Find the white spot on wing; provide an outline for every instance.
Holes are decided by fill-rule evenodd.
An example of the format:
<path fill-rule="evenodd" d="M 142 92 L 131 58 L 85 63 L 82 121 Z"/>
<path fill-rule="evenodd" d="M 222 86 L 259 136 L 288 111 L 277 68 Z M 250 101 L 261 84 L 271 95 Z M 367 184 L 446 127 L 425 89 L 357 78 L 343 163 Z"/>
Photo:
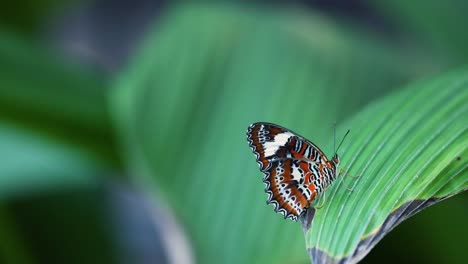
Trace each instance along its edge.
<path fill-rule="evenodd" d="M 285 133 L 280 133 L 275 136 L 272 141 L 265 142 L 263 145 L 265 156 L 266 157 L 273 156 L 277 152 L 280 147 L 286 145 L 290 137 L 294 136 L 292 133 L 288 132 L 283 132 Z"/>
<path fill-rule="evenodd" d="M 292 171 L 291 176 L 292 174 L 292 179 L 298 182 L 302 179 L 304 175 L 299 170 L 299 166 L 293 164 L 292 167 Z"/>

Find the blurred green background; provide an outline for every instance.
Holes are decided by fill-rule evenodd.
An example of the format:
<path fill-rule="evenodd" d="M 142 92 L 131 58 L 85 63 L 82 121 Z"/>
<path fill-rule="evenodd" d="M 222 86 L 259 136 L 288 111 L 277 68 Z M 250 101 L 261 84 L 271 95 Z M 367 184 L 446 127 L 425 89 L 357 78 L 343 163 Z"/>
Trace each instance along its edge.
<path fill-rule="evenodd" d="M 367 105 L 413 81 L 464 66 L 468 63 L 467 4 L 463 1 L 343 1 L 226 1 L 187 4 L 182 1 L 49 1 L 4 2 L 0 11 L 0 263 L 309 263 L 300 225 L 283 219 L 267 205 L 260 174 L 245 139 L 245 131 L 250 122 L 265 121 L 279 123 L 310 138 L 328 154 L 332 153 L 332 126 L 345 120 Z M 463 263 L 467 258 L 468 196 L 465 192 L 426 210 L 398 226 L 361 263 Z"/>

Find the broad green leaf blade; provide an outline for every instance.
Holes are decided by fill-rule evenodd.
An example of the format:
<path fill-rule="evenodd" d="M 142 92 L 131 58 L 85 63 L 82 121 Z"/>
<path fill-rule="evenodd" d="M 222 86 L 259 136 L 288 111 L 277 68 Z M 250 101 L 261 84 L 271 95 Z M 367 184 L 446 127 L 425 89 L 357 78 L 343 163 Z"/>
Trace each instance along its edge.
<path fill-rule="evenodd" d="M 109 218 L 107 212 L 105 196 L 102 187 L 101 175 L 108 175 L 109 171 L 106 166 L 92 158 L 84 151 L 73 148 L 44 136 L 7 123 L 2 120 L 0 124 L 0 250 L 2 263 L 44 263 L 53 260 L 70 263 L 87 263 L 98 260 L 102 263 L 111 263 L 116 250 L 113 246 L 113 238 L 109 234 Z"/>
<path fill-rule="evenodd" d="M 74 188 L 88 188 L 95 187 L 97 183 L 97 176 L 105 172 L 104 166 L 95 160 L 87 156 L 85 152 L 58 142 L 39 134 L 33 133 L 21 127 L 12 125 L 2 121 L 0 127 L 0 200 L 14 199 L 56 190 L 67 187 Z"/>
<path fill-rule="evenodd" d="M 447 57 L 449 63 L 457 63 L 462 65 L 466 64 L 468 57 L 468 36 L 465 32 L 465 28 L 458 26 L 468 24 L 466 13 L 468 6 L 468 2 L 456 0 L 440 1 L 436 0 L 416 1 L 406 1 L 402 0 L 390 1 L 367 1 L 370 5 L 376 8 L 378 13 L 385 15 L 392 23 L 401 28 L 402 31 L 421 41 L 416 45 L 420 48 L 429 45 L 434 50 L 432 58 L 442 54 Z"/>
<path fill-rule="evenodd" d="M 351 119 L 342 127 L 351 127 L 352 135 L 342 148 L 342 167 L 352 175 L 359 175 L 358 179 L 342 176 L 326 193 L 327 200 L 324 207 L 315 211 L 315 215 L 311 223 L 305 222 L 307 249 L 314 263 L 355 263 L 364 257 L 382 237 L 404 220 L 430 205 L 468 189 L 468 172 L 467 168 L 468 124 L 466 118 L 468 114 L 468 71 L 464 70 L 444 75 L 438 78 L 416 83 L 407 88 L 371 105 Z M 350 185 L 354 191 L 347 191 L 346 185 Z"/>
<path fill-rule="evenodd" d="M 0 118 L 16 122 L 33 130 L 41 132 L 90 150 L 90 153 L 110 162 L 118 163 L 110 124 L 107 103 L 107 86 L 104 79 L 72 62 L 61 58 L 50 50 L 33 42 L 5 32 L 0 30 Z"/>
<path fill-rule="evenodd" d="M 159 23 L 163 26 L 148 40 L 130 68 L 118 82 L 112 101 L 114 114 L 122 135 L 131 175 L 169 204 L 186 228 L 199 263 L 283 263 L 308 261 L 299 224 L 284 219 L 265 204 L 266 198 L 262 177 L 247 143 L 245 132 L 249 124 L 258 121 L 271 121 L 303 132 L 327 150 L 331 150 L 333 122 L 342 120 L 364 105 L 414 76 L 415 64 L 402 58 L 378 41 L 366 38 L 361 34 L 335 24 L 323 17 L 296 12 L 266 12 L 238 9 L 193 7 L 176 9 Z"/>

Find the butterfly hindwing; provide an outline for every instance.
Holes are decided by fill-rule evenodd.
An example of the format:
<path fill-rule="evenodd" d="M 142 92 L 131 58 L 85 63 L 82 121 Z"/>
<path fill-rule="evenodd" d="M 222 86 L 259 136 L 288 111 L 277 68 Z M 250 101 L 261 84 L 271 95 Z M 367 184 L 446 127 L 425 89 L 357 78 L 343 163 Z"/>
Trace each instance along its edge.
<path fill-rule="evenodd" d="M 314 199 L 316 195 L 315 187 L 312 185 L 306 185 L 304 181 L 306 169 L 309 165 L 309 163 L 305 161 L 301 161 L 290 159 L 272 162 L 272 166 L 268 170 L 264 172 L 266 176 L 263 180 L 266 186 L 265 190 L 269 197 L 267 201 L 275 206 L 275 211 L 282 213 L 285 218 L 287 217 L 296 221 L 298 216 L 305 212 L 305 210 L 308 206 L 310 201 Z"/>
<path fill-rule="evenodd" d="M 328 166 L 329 162 L 326 157 L 320 149 L 312 143 L 295 133 L 285 128 L 269 123 L 255 123 L 249 127 L 247 133 L 249 144 L 256 156 L 260 169 L 264 174 L 263 180 L 266 186 L 265 190 L 269 197 L 267 203 L 274 204 L 276 212 L 282 213 L 284 217 L 297 221 L 298 217 L 309 207 L 309 203 L 313 201 L 323 188 L 326 180 L 325 174 L 332 172 Z"/>

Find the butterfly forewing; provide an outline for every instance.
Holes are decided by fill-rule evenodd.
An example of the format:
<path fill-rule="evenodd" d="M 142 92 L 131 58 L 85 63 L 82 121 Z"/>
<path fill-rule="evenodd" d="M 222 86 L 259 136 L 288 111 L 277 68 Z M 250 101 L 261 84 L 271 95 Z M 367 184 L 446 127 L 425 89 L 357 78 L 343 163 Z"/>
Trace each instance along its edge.
<path fill-rule="evenodd" d="M 287 129 L 274 124 L 264 123 L 255 123 L 248 128 L 247 135 L 249 143 L 257 159 L 260 169 L 264 174 L 263 180 L 266 186 L 265 190 L 268 195 L 267 203 L 274 204 L 276 212 L 282 213 L 284 217 L 297 221 L 298 217 L 305 212 L 309 205 L 315 198 L 325 187 L 334 172 L 334 168 L 320 149 L 312 143 L 295 133 Z"/>

